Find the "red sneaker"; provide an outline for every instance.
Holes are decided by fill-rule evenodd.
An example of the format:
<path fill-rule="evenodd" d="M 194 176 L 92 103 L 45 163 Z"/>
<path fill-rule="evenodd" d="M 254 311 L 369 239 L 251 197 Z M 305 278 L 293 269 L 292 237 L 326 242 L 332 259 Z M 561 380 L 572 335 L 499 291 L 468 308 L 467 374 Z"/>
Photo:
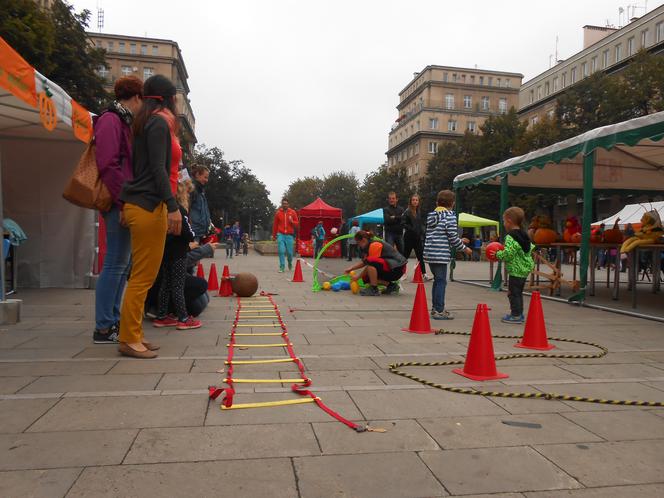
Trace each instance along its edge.
<path fill-rule="evenodd" d="M 153 327 L 160 328 L 169 327 L 173 327 L 177 325 L 179 323 L 176 319 L 169 315 L 169 316 L 160 319 L 158 318 L 153 320 Z"/>
<path fill-rule="evenodd" d="M 201 321 L 189 316 L 185 322 L 178 321 L 176 327 L 177 330 L 181 330 L 196 329 L 201 327 L 202 325 Z"/>

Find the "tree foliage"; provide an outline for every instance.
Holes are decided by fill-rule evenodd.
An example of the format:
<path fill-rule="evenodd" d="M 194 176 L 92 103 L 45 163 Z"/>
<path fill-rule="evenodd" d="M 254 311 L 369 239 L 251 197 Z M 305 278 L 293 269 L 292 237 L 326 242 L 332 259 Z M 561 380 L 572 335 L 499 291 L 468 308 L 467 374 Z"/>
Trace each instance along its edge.
<path fill-rule="evenodd" d="M 409 183 L 406 169 L 403 167 L 393 167 L 388 169 L 386 165 L 382 165 L 379 169 L 365 176 L 359 193 L 358 204 L 358 209 L 359 213 L 367 212 L 387 205 L 387 194 L 392 191 L 396 192 L 402 206 L 414 191 Z"/>
<path fill-rule="evenodd" d="M 103 80 L 95 73 L 98 67 L 105 64 L 105 51 L 90 45 L 85 29 L 89 26 L 90 11 L 86 10 L 76 14 L 71 5 L 62 0 L 55 0 L 49 10 L 42 10 L 33 0 L 3 0 L 0 4 L 0 32 L 5 40 L 29 63 L 45 76 L 59 85 L 75 100 L 93 112 L 99 112 L 109 97 L 103 86 Z"/>
<path fill-rule="evenodd" d="M 332 206 L 341 208 L 345 217 L 351 217 L 355 215 L 357 210 L 359 183 L 355 174 L 351 172 L 335 171 L 322 178 L 314 176 L 295 179 L 290 185 L 284 194 L 289 200 L 290 205 L 296 209 L 301 208 L 309 204 L 319 197 Z"/>
<path fill-rule="evenodd" d="M 288 198 L 290 206 L 297 210 L 309 204 L 322 195 L 322 181 L 319 177 L 311 176 L 309 177 L 299 178 L 291 182 L 284 194 L 284 197 Z"/>

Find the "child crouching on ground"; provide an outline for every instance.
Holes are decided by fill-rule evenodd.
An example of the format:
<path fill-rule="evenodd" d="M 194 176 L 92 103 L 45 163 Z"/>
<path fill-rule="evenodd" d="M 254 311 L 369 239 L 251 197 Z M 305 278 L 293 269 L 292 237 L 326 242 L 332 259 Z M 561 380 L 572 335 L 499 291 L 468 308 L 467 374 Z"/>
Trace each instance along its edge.
<path fill-rule="evenodd" d="M 188 314 L 185 302 L 186 256 L 189 249 L 189 243 L 194 240 L 194 234 L 188 219 L 189 194 L 193 186 L 189 179 L 178 183 L 176 197 L 182 217 L 182 226 L 181 233 L 177 235 L 171 235 L 167 236 L 160 272 L 161 284 L 159 289 L 157 317 L 153 322 L 153 327 L 175 327 L 179 330 L 195 329 L 201 327 L 201 322 Z M 169 301 L 172 302 L 176 315 L 175 317 L 168 315 Z"/>
<path fill-rule="evenodd" d="M 510 306 L 510 313 L 502 318 L 501 322 L 520 324 L 524 322 L 523 309 L 523 291 L 527 277 L 534 268 L 534 261 L 531 253 L 535 247 L 531 242 L 527 233 L 523 228 L 525 216 L 523 209 L 516 207 L 510 207 L 503 214 L 503 221 L 506 233 L 504 249 L 496 252 L 496 258 L 505 262 L 508 275 L 508 298 Z"/>
<path fill-rule="evenodd" d="M 427 215 L 425 242 L 423 254 L 424 261 L 428 263 L 434 278 L 432 286 L 432 303 L 431 318 L 438 320 L 449 320 L 454 318 L 445 308 L 445 292 L 447 280 L 447 269 L 452 257 L 452 248 L 461 251 L 468 255 L 472 255 L 472 249 L 466 246 L 468 239 L 459 239 L 456 215 L 453 210 L 455 202 L 455 193 L 449 190 L 443 190 L 437 194 L 437 207 Z"/>

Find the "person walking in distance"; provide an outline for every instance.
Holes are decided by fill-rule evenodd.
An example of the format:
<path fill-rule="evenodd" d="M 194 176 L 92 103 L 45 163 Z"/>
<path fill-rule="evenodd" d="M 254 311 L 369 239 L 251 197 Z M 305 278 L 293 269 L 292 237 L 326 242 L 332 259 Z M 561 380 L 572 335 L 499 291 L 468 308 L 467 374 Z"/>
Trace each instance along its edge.
<path fill-rule="evenodd" d="M 209 176 L 210 172 L 207 166 L 201 165 L 194 165 L 192 168 L 193 182 L 194 188 L 190 195 L 190 216 L 191 226 L 194 232 L 196 241 L 199 242 L 210 233 L 211 223 L 211 218 L 207 200 L 204 189 L 209 180 Z"/>
<path fill-rule="evenodd" d="M 242 232 L 239 221 L 235 221 L 235 222 L 231 228 L 235 254 L 237 255 L 240 253 L 240 249 L 242 234 Z"/>
<path fill-rule="evenodd" d="M 314 244 L 314 252 L 313 256 L 316 258 L 324 245 L 326 233 L 322 221 L 318 221 L 317 225 L 313 228 L 311 233 Z"/>
<path fill-rule="evenodd" d="M 101 213 L 105 224 L 106 242 L 106 251 L 102 270 L 95 289 L 95 329 L 93 333 L 93 343 L 98 344 L 113 344 L 118 342 L 120 315 L 120 307 L 129 269 L 131 247 L 129 229 L 120 223 L 122 203 L 119 198 L 123 183 L 132 180 L 132 147 L 133 139 L 131 129 L 133 119 L 142 106 L 143 82 L 134 76 L 117 79 L 114 86 L 115 99 L 104 113 L 94 119 L 94 131 L 96 147 L 96 157 L 100 178 L 111 194 L 113 201 L 112 209 L 105 213 Z"/>
<path fill-rule="evenodd" d="M 287 198 L 282 198 L 281 207 L 277 211 L 274 218 L 272 234 L 272 238 L 277 241 L 279 261 L 279 272 L 282 273 L 285 271 L 286 258 L 288 262 L 288 269 L 292 271 L 292 265 L 295 229 L 299 228 L 299 220 L 296 212 L 289 207 L 289 202 Z"/>
<path fill-rule="evenodd" d="M 398 251 L 403 254 L 404 250 L 403 243 L 403 236 L 402 217 L 404 210 L 398 206 L 398 200 L 396 192 L 390 192 L 388 195 L 388 206 L 383 209 L 385 240 L 388 244 L 392 245 Z"/>
<path fill-rule="evenodd" d="M 353 220 L 352 225 L 349 231 L 349 235 L 353 235 L 348 241 L 348 256 L 347 261 L 352 261 L 353 256 L 358 256 L 357 251 L 357 242 L 355 239 L 355 234 L 360 231 L 359 223 L 357 220 Z"/>
<path fill-rule="evenodd" d="M 403 256 L 408 259 L 413 249 L 421 269 L 423 280 L 430 280 L 426 272 L 426 267 L 423 258 L 423 252 L 425 228 L 420 209 L 420 199 L 419 195 L 415 194 L 411 196 L 408 207 L 404 212 L 402 216 L 402 225 L 404 229 L 404 249 Z"/>

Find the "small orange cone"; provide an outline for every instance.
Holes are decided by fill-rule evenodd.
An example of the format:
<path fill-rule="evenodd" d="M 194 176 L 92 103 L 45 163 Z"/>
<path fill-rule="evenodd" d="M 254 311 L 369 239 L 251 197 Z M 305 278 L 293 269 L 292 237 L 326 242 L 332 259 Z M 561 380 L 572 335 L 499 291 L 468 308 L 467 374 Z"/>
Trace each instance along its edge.
<path fill-rule="evenodd" d="M 217 274 L 216 266 L 214 262 L 213 264 L 212 262 L 208 279 L 208 290 L 218 290 L 219 288 L 219 280 Z"/>
<path fill-rule="evenodd" d="M 298 258 L 297 260 L 293 276 L 291 282 L 300 283 L 304 282 L 303 277 L 300 258 L 299 260 Z"/>
<path fill-rule="evenodd" d="M 412 280 L 411 283 L 423 283 L 423 280 L 421 266 L 419 263 L 416 265 L 416 269 Z"/>
<path fill-rule="evenodd" d="M 515 345 L 515 347 L 538 350 L 550 350 L 556 347 L 548 343 L 540 292 L 534 291 L 532 294 L 527 317 L 523 337 L 521 341 Z"/>
<path fill-rule="evenodd" d="M 477 307 L 473 325 L 465 363 L 463 369 L 454 369 L 453 372 L 462 376 L 479 381 L 492 380 L 508 378 L 508 375 L 497 371 L 495 361 L 490 324 L 488 314 L 488 308 L 486 304 L 478 304 Z"/>
<path fill-rule="evenodd" d="M 417 284 L 417 289 L 413 306 L 409 327 L 401 330 L 413 333 L 424 334 L 435 333 L 431 328 L 429 312 L 427 305 L 427 299 L 424 284 Z"/>
<path fill-rule="evenodd" d="M 199 278 L 205 278 L 205 275 L 203 267 L 201 263 L 198 263 L 196 276 Z"/>
<path fill-rule="evenodd" d="M 218 297 L 227 297 L 232 296 L 233 293 L 230 278 L 229 267 L 225 264 L 222 272 L 221 283 L 219 290 Z"/>

